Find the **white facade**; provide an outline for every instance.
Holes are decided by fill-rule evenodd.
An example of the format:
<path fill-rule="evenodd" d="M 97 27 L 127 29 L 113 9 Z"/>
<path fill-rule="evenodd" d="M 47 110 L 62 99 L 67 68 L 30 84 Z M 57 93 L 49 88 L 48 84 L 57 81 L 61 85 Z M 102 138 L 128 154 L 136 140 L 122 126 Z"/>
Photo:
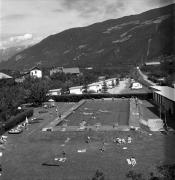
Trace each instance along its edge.
<path fill-rule="evenodd" d="M 116 85 L 116 78 L 113 78 L 105 80 L 106 84 L 108 88 L 112 88 L 114 84 L 115 87 Z"/>
<path fill-rule="evenodd" d="M 93 83 L 88 85 L 88 87 L 87 91 L 90 92 L 98 93 L 101 92 L 102 88 L 102 82 L 97 82 L 99 83 Z"/>
<path fill-rule="evenodd" d="M 32 69 L 30 72 L 30 77 L 37 78 L 42 78 L 42 71 L 40 69 L 34 68 L 36 69 Z"/>
<path fill-rule="evenodd" d="M 147 62 L 144 64 L 148 66 L 151 65 L 158 65 L 162 64 L 158 61 L 155 61 L 151 62 Z"/>
<path fill-rule="evenodd" d="M 49 90 L 49 93 L 48 91 L 47 96 L 56 96 L 61 95 L 61 89 L 51 89 L 53 90 Z"/>
<path fill-rule="evenodd" d="M 175 116 L 175 89 L 167 86 L 151 86 L 152 89 L 153 87 L 153 98 L 155 103 L 162 108 L 161 111 L 165 111 L 168 114 L 172 116 Z"/>
<path fill-rule="evenodd" d="M 77 86 L 75 87 L 71 87 L 69 88 L 70 94 L 82 94 L 82 87 L 84 86 Z"/>

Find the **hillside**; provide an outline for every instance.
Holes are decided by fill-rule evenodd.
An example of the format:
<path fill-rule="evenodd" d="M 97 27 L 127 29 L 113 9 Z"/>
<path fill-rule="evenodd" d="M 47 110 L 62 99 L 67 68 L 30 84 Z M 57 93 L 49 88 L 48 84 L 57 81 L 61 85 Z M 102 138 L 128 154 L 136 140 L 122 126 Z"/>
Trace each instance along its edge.
<path fill-rule="evenodd" d="M 12 57 L 14 55 L 22 51 L 27 47 L 25 46 L 18 46 L 14 47 L 9 47 L 4 49 L 0 49 L 0 62 L 3 61 L 5 61 Z"/>
<path fill-rule="evenodd" d="M 119 68 L 125 66 L 138 64 L 149 59 L 163 55 L 170 55 L 175 53 L 174 51 L 173 44 L 175 36 L 175 32 L 173 29 L 174 21 L 173 23 L 175 4 L 160 8 L 151 10 L 141 14 L 124 17 L 122 18 L 109 20 L 84 27 L 69 29 L 57 34 L 48 37 L 37 44 L 18 53 L 7 61 L 0 64 L 0 69 L 6 69 L 4 68 L 22 70 L 30 68 L 36 65 L 43 67 L 60 66 L 74 66 L 85 67 L 89 66 L 108 67 L 117 67 Z"/>

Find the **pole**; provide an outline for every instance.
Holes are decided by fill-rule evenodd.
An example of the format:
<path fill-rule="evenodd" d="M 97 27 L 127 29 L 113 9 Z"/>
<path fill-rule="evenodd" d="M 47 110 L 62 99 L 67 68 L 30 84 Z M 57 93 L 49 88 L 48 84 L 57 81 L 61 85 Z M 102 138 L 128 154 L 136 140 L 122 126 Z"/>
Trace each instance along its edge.
<path fill-rule="evenodd" d="M 165 126 L 168 131 L 167 119 L 166 116 L 166 109 L 165 112 Z"/>
<path fill-rule="evenodd" d="M 160 120 L 161 118 L 161 104 L 160 106 Z"/>

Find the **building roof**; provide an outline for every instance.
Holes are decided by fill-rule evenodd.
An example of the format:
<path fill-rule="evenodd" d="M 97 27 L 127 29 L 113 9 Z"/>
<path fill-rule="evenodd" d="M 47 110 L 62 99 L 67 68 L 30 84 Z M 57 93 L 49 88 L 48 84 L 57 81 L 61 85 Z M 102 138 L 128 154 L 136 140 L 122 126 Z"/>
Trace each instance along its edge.
<path fill-rule="evenodd" d="M 48 91 L 50 92 L 54 92 L 61 91 L 61 88 L 57 89 L 52 89 Z"/>
<path fill-rule="evenodd" d="M 87 85 L 89 86 L 96 86 L 101 85 L 105 82 L 101 81 L 97 81 L 99 82 L 95 82 L 93 83 Z"/>
<path fill-rule="evenodd" d="M 79 68 L 77 67 L 73 68 L 63 68 L 63 73 L 77 74 L 81 73 L 80 72 Z"/>
<path fill-rule="evenodd" d="M 36 66 L 36 67 L 31 68 L 29 71 L 36 70 L 40 70 L 41 72 L 41 69 L 40 68 Z"/>
<path fill-rule="evenodd" d="M 157 94 L 158 94 L 170 100 L 175 102 L 175 88 L 173 88 L 166 86 L 151 86 L 151 88 L 153 88 Z"/>
<path fill-rule="evenodd" d="M 84 86 L 77 86 L 75 87 L 70 87 L 69 89 L 73 90 L 74 89 L 80 89 Z"/>
<path fill-rule="evenodd" d="M 13 78 L 13 77 L 1 72 L 0 73 L 0 79 L 9 79 Z"/>
<path fill-rule="evenodd" d="M 51 71 L 63 71 L 63 67 L 55 67 L 50 70 Z"/>
<path fill-rule="evenodd" d="M 156 61 L 152 61 L 154 62 L 145 62 L 145 65 L 160 65 L 160 64 L 159 60 L 158 62 Z"/>

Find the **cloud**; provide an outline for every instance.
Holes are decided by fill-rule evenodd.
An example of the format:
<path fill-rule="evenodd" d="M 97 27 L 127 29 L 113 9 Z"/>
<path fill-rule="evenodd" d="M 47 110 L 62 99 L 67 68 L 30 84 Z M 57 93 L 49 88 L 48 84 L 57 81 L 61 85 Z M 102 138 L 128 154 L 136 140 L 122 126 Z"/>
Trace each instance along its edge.
<path fill-rule="evenodd" d="M 25 14 L 26 15 L 22 14 L 12 14 L 10 15 L 3 16 L 2 15 L 1 20 L 9 20 L 7 21 L 16 20 L 20 20 L 25 18 L 28 16 Z"/>
<path fill-rule="evenodd" d="M 52 12 L 60 13 L 64 11 L 64 10 L 60 8 L 55 8 L 57 9 L 53 9 Z"/>
<path fill-rule="evenodd" d="M 25 34 L 21 36 L 10 37 L 9 41 L 12 42 L 19 42 L 28 40 L 32 39 L 33 35 L 31 34 Z"/>
<path fill-rule="evenodd" d="M 90 0 L 92 1 L 84 0 L 62 0 L 61 3 L 62 7 L 65 9 L 69 10 L 73 10 L 77 11 L 81 16 L 84 12 L 84 14 L 93 14 L 93 13 L 98 11 L 99 13 L 99 8 L 103 6 L 103 2 L 106 0 Z"/>
<path fill-rule="evenodd" d="M 64 30 L 69 28 L 86 26 L 97 22 L 104 21 L 110 19 L 116 19 L 125 16 L 133 14 L 137 14 L 146 11 L 150 9 L 156 8 L 167 5 L 171 3 L 175 2 L 175 0 L 0 0 L 2 3 L 2 13 L 0 13 L 1 37 L 1 45 L 6 45 L 8 46 L 16 43 L 20 44 L 23 43 L 30 43 L 33 41 L 37 42 L 36 37 L 44 37 L 49 36 L 53 32 L 58 33 Z M 28 31 L 30 35 L 25 35 Z"/>
<path fill-rule="evenodd" d="M 17 47 L 18 46 L 26 46 L 34 44 L 38 42 L 43 39 L 43 37 L 35 36 L 34 36 L 31 34 L 27 33 L 23 35 L 11 36 L 7 38 L 2 41 L 1 40 L 0 46 L 1 50 L 3 48 L 7 48 L 15 46 Z"/>
<path fill-rule="evenodd" d="M 60 1 L 63 8 L 70 11 L 73 10 L 78 12 L 80 16 L 81 17 L 85 17 L 83 18 L 89 17 L 94 19 L 94 21 L 96 17 L 98 22 L 98 17 L 100 17 L 105 20 L 109 18 L 116 18 L 121 17 L 127 15 L 140 13 L 150 9 L 166 5 L 175 2 L 175 0 L 126 0 L 57 0 Z M 98 15 L 96 16 L 93 15 Z"/>

